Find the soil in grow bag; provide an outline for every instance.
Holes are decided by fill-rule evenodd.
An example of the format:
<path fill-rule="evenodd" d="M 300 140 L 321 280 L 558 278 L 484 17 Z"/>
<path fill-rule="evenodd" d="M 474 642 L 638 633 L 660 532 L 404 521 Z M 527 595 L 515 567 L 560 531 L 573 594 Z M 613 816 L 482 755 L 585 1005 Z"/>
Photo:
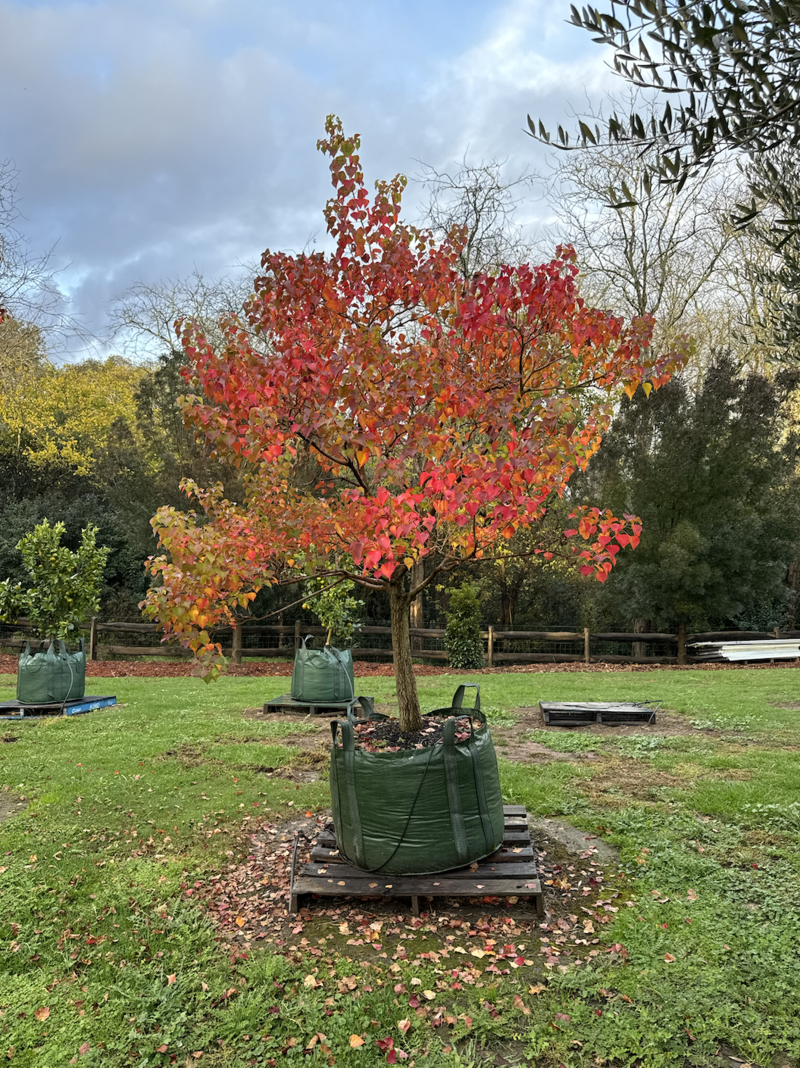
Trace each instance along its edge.
<path fill-rule="evenodd" d="M 462 709 L 463 687 L 458 689 L 451 708 L 438 710 L 426 717 L 422 731 L 404 736 L 396 720 L 332 722 L 331 775 L 332 810 L 339 852 L 343 857 L 364 871 L 386 874 L 431 874 L 461 867 L 491 854 L 502 843 L 504 830 L 503 804 L 496 757 L 490 731 L 479 706 L 479 694 L 474 709 Z"/>

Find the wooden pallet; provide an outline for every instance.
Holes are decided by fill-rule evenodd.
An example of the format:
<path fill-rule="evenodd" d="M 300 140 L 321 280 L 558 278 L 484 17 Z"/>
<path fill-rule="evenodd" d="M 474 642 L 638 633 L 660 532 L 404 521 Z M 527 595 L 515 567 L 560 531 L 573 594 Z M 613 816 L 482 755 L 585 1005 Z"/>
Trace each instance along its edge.
<path fill-rule="evenodd" d="M 353 896 L 357 897 L 410 898 L 413 916 L 420 916 L 419 900 L 423 897 L 481 898 L 485 897 L 526 898 L 532 901 L 540 918 L 544 915 L 543 894 L 536 867 L 525 806 L 504 806 L 505 827 L 503 844 L 491 855 L 478 863 L 477 868 L 465 867 L 438 874 L 395 876 L 365 872 L 343 860 L 336 847 L 336 839 L 332 830 L 322 830 L 312 848 L 310 861 L 302 866 L 292 882 L 289 913 L 296 915 L 304 898 L 313 895 L 319 897 Z"/>
<path fill-rule="evenodd" d="M 614 724 L 639 723 L 654 724 L 656 720 L 656 711 L 662 705 L 661 701 L 635 702 L 539 702 L 545 725 L 569 727 L 589 725 L 597 723 Z"/>
<path fill-rule="evenodd" d="M 350 702 L 308 703 L 298 701 L 292 698 L 290 694 L 286 694 L 266 702 L 262 709 L 265 714 L 277 713 L 282 714 L 326 715 L 334 717 L 338 715 L 345 715 Z M 357 698 L 353 708 L 357 714 L 362 714 L 363 710 Z"/>
<path fill-rule="evenodd" d="M 0 703 L 0 720 L 20 720 L 52 715 L 59 715 L 72 716 L 86 713 L 101 708 L 109 707 L 116 704 L 116 696 L 87 697 L 72 699 L 65 702 L 59 702 L 43 704 L 23 704 L 16 700 Z"/>

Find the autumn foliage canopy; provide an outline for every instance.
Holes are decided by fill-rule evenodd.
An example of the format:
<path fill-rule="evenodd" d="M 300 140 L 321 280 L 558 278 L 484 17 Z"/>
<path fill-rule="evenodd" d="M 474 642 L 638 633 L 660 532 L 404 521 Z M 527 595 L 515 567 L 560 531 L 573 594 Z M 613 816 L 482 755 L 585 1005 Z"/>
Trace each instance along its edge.
<path fill-rule="evenodd" d="M 162 582 L 150 592 L 146 606 L 168 632 L 206 657 L 215 651 L 207 630 L 267 585 L 313 574 L 345 575 L 368 587 L 389 590 L 394 618 L 434 576 L 464 560 L 486 558 L 497 541 L 540 522 L 552 494 L 561 494 L 575 468 L 583 468 L 599 445 L 620 390 L 657 387 L 668 379 L 680 356 L 656 356 L 649 348 L 653 319 L 623 320 L 585 304 L 579 294 L 574 251 L 559 247 L 552 263 L 503 267 L 496 275 L 477 275 L 466 283 L 456 271 L 456 256 L 467 234 L 456 229 L 444 243 L 400 220 L 403 177 L 378 183 L 372 198 L 366 188 L 355 138 L 346 137 L 338 120 L 329 118 L 319 149 L 329 157 L 334 193 L 324 211 L 333 251 L 292 255 L 267 251 L 243 314 L 224 323 L 226 346 L 214 350 L 193 322 L 181 324 L 190 391 L 184 415 L 222 457 L 234 457 L 249 470 L 246 501 L 240 507 L 225 500 L 221 490 L 185 486 L 207 515 L 161 509 L 152 523 L 168 555 L 150 560 L 150 572 Z M 635 519 L 584 509 L 557 545 L 541 544 L 542 553 L 567 548 L 583 571 L 604 581 L 620 548 L 637 545 L 640 526 Z M 409 573 L 421 558 L 427 558 L 424 580 L 411 587 Z"/>

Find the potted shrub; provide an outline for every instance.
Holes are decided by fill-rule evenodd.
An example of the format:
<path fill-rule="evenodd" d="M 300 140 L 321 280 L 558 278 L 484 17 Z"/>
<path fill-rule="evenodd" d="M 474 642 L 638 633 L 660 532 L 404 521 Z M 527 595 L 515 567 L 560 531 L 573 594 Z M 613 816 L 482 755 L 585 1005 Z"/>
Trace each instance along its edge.
<path fill-rule="evenodd" d="M 580 297 L 574 251 L 561 247 L 549 264 L 510 266 L 464 281 L 456 264 L 467 234 L 457 228 L 443 242 L 399 220 L 404 178 L 378 183 L 373 198 L 365 187 L 356 138 L 346 138 L 338 119 L 329 118 L 321 150 L 329 156 L 334 190 L 325 213 L 334 252 L 291 255 L 267 251 L 244 313 L 225 322 L 226 345 L 215 348 L 199 324 L 183 323 L 189 392 L 184 411 L 186 422 L 207 437 L 216 452 L 251 464 L 244 503 L 227 502 L 220 487 L 206 491 L 187 481 L 183 489 L 206 515 L 162 508 L 152 522 L 165 553 L 150 560 L 149 571 L 160 583 L 149 592 L 144 609 L 163 624 L 166 636 L 195 650 L 199 670 L 212 679 L 224 664 L 220 648 L 192 618 L 191 606 L 203 597 L 211 622 L 221 621 L 261 587 L 319 578 L 343 578 L 388 596 L 399 716 L 396 752 L 367 753 L 363 744 L 347 747 L 348 782 L 369 763 L 376 784 L 369 803 L 383 812 L 397 812 L 393 783 L 406 776 L 410 808 L 399 821 L 403 834 L 432 834 L 425 848 L 434 856 L 443 835 L 452 837 L 463 792 L 480 788 L 461 765 L 448 782 L 449 829 L 415 806 L 424 786 L 415 760 L 403 763 L 431 728 L 423 722 L 414 676 L 408 608 L 426 586 L 466 563 L 492 559 L 494 546 L 524 527 L 540 532 L 533 552 L 560 554 L 603 582 L 622 547 L 637 545 L 640 526 L 635 517 L 618 518 L 588 507 L 576 511 L 573 528 L 551 535 L 541 525 L 550 495 L 561 495 L 571 474 L 596 451 L 620 391 L 660 386 L 680 359 L 651 352 L 652 317 L 625 323 L 607 312 L 588 307 Z M 449 752 L 470 750 L 473 728 L 463 731 L 457 708 L 448 729 Z"/>
<path fill-rule="evenodd" d="M 60 544 L 66 527 L 59 521 L 52 526 L 45 520 L 17 543 L 29 578 L 29 586 L 13 585 L 8 579 L 0 583 L 0 621 L 13 622 L 24 616 L 43 641 L 33 652 L 29 641 L 20 654 L 17 684 L 17 699 L 24 704 L 48 704 L 83 697 L 85 692 L 85 652 L 83 639 L 79 638 L 76 649 L 69 650 L 67 644 L 85 619 L 98 610 L 101 580 L 109 548 L 96 546 L 96 528 L 91 525 L 82 531 L 80 548 L 75 553 Z"/>
<path fill-rule="evenodd" d="M 353 663 L 351 649 L 339 648 L 350 644 L 354 632 L 360 628 L 359 615 L 363 602 L 352 595 L 355 583 L 345 580 L 333 585 L 317 578 L 308 584 L 309 600 L 302 606 L 312 611 L 327 632 L 324 647 L 320 650 L 311 648 L 308 643 L 313 640 L 312 636 L 304 638 L 296 654 L 291 687 L 291 697 L 298 701 L 310 703 L 339 703 L 355 698 Z"/>

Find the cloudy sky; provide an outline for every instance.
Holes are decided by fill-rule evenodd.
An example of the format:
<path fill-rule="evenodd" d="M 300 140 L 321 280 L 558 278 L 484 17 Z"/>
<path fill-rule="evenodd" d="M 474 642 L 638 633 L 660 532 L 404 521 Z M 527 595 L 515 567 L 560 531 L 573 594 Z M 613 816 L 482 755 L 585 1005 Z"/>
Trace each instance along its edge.
<path fill-rule="evenodd" d="M 314 237 L 323 242 L 321 209 L 328 194 L 328 172 L 315 148 L 327 113 L 339 113 L 347 129 L 362 135 L 362 156 L 369 178 L 420 172 L 417 160 L 452 171 L 466 153 L 473 164 L 492 157 L 508 159 L 508 175 L 544 166 L 540 149 L 524 132 L 527 113 L 559 121 L 614 81 L 604 66 L 605 52 L 585 33 L 568 25 L 568 0 L 232 0 L 0 0 L 0 160 L 11 160 L 19 173 L 18 197 L 32 251 L 57 245 L 54 260 L 74 314 L 102 339 L 113 299 L 138 279 L 150 283 L 199 271 L 214 277 L 255 258 L 266 248 L 300 249 Z M 412 186 L 407 198 L 411 216 L 422 201 L 422 191 Z M 523 213 L 533 221 L 543 210 L 533 197 Z M 73 345 L 73 356 L 91 351 Z"/>

